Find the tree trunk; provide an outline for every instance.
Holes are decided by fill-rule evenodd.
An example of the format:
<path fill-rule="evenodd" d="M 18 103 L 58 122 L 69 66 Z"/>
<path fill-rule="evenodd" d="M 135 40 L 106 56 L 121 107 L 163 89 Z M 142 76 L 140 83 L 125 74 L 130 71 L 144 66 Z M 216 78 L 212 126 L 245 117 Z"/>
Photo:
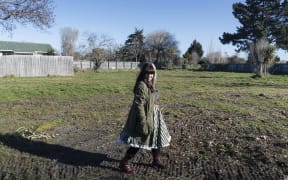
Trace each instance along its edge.
<path fill-rule="evenodd" d="M 256 75 L 260 77 L 263 75 L 263 64 L 261 63 L 259 63 L 257 69 L 257 71 Z"/>

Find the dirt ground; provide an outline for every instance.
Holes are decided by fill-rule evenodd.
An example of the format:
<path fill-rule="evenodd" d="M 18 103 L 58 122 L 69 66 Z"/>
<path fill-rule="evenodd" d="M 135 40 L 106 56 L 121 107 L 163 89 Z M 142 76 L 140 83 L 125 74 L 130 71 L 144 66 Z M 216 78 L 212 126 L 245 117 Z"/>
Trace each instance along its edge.
<path fill-rule="evenodd" d="M 132 165 L 136 172 L 136 175 L 128 175 L 119 171 L 118 165 L 126 150 L 127 146 L 118 144 L 117 138 L 124 122 L 110 120 L 90 126 L 77 127 L 72 124 L 64 127 L 54 129 L 51 133 L 55 134 L 55 138 L 48 141 L 36 140 L 31 141 L 19 136 L 5 134 L 0 136 L 0 145 L 6 147 L 8 152 L 14 156 L 0 157 L 0 179 L 124 179 L 231 179 L 235 180 L 239 179 L 288 179 L 288 140 L 286 135 L 276 131 L 270 131 L 255 127 L 241 126 L 241 122 L 253 121 L 253 117 L 248 115 L 242 116 L 222 112 L 203 109 L 189 105 L 173 104 L 165 104 L 163 113 L 172 138 L 171 146 L 162 149 L 162 161 L 168 164 L 168 169 L 162 170 L 153 168 L 150 164 L 152 160 L 150 152 L 141 150 L 133 160 Z M 120 106 L 115 111 L 124 111 L 128 107 Z M 180 109 L 179 116 L 172 113 L 173 109 Z M 288 115 L 284 113 L 286 120 Z"/>

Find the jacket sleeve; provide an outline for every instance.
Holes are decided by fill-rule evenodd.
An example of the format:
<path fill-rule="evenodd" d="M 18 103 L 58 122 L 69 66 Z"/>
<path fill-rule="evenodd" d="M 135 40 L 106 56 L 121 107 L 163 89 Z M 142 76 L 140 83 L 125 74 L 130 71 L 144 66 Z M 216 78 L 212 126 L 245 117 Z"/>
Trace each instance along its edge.
<path fill-rule="evenodd" d="M 148 132 L 147 116 L 146 112 L 145 107 L 147 103 L 147 87 L 144 86 L 147 86 L 143 83 L 139 83 L 135 90 L 135 99 L 134 99 L 136 115 L 136 130 L 139 134 L 144 135 L 148 135 L 149 131 Z"/>

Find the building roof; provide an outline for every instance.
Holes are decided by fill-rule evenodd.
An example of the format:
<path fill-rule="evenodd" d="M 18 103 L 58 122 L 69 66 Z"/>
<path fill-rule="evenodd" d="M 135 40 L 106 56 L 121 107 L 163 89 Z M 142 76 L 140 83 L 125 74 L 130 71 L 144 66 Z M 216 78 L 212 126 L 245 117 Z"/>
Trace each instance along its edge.
<path fill-rule="evenodd" d="M 0 41 L 0 51 L 6 51 L 23 52 L 29 52 L 33 53 L 34 52 L 46 52 L 46 53 L 54 49 L 52 47 L 50 44 L 32 43 L 30 42 L 22 42 L 4 41 Z"/>

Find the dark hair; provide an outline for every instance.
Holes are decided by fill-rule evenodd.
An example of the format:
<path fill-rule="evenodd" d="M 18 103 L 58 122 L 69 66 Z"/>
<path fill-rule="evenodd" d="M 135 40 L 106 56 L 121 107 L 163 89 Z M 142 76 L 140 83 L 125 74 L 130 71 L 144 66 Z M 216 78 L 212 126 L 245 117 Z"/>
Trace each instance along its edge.
<path fill-rule="evenodd" d="M 142 81 L 146 83 L 149 89 L 150 87 L 151 91 L 154 91 L 155 90 L 156 76 L 156 69 L 154 64 L 152 63 L 145 63 L 142 67 L 140 72 L 136 80 L 136 82 L 134 86 L 133 92 L 135 93 L 136 88 L 139 82 Z M 146 78 L 146 74 L 152 74 L 150 73 L 155 74 L 153 79 L 152 82 L 147 82 Z"/>

